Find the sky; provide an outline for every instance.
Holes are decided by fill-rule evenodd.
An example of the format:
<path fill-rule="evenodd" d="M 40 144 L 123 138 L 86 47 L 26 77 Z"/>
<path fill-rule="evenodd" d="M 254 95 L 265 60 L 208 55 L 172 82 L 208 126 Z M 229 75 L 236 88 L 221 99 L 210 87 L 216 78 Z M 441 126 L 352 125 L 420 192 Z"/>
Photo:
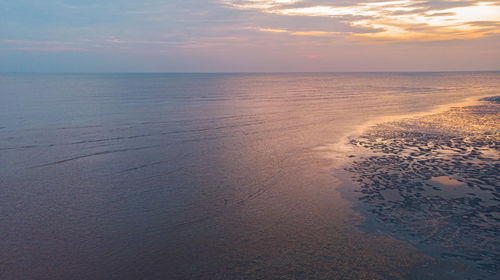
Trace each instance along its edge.
<path fill-rule="evenodd" d="M 393 0 L 389 1 L 375 0 L 358 1 L 350 0 L 330 1 L 322 0 L 60 0 L 0 0 L 0 72 L 354 72 L 377 71 L 457 71 L 500 70 L 500 0 L 480 1 L 470 0 Z"/>

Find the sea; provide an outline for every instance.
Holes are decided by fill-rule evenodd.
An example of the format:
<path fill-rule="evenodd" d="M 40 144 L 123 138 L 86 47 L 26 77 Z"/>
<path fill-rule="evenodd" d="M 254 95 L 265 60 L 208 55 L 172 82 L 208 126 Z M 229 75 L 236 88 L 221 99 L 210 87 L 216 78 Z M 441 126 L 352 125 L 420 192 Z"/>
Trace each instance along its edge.
<path fill-rule="evenodd" d="M 0 279 L 395 279 L 415 276 L 415 271 L 440 261 L 409 242 L 359 228 L 364 218 L 340 192 L 335 170 L 343 156 L 331 157 L 330 147 L 369 121 L 387 116 L 417 114 L 470 98 L 500 94 L 500 72 L 435 72 L 431 73 L 144 73 L 48 74 L 0 73 Z"/>

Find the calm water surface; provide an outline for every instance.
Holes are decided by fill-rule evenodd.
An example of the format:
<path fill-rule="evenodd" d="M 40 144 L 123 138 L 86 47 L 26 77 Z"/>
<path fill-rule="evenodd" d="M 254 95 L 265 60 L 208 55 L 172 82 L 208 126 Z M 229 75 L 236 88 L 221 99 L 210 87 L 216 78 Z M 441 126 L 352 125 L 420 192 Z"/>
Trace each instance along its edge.
<path fill-rule="evenodd" d="M 413 260 L 417 263 L 426 256 L 404 243 L 356 230 L 360 218 L 336 190 L 338 182 L 331 171 L 332 163 L 319 148 L 338 141 L 355 127 L 376 117 L 426 111 L 437 105 L 460 101 L 468 97 L 499 93 L 500 73 L 362 74 L 80 74 L 0 74 L 0 279 L 49 279 L 226 278 L 303 278 L 307 277 L 358 278 L 397 277 L 411 272 Z"/>

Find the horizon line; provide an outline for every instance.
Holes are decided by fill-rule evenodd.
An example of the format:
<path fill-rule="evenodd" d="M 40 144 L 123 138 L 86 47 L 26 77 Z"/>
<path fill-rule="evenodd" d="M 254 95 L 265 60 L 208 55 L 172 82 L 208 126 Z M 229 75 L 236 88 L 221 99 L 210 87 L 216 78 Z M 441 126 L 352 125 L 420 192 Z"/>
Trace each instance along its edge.
<path fill-rule="evenodd" d="M 500 70 L 434 70 L 432 71 L 212 71 L 214 72 L 206 71 L 182 71 L 178 72 L 172 71 L 122 71 L 72 71 L 56 71 L 52 72 L 48 71 L 35 71 L 31 72 L 27 71 L 0 71 L 0 74 L 341 74 L 372 73 L 376 74 L 377 73 L 450 73 L 495 72 L 500 72 Z"/>

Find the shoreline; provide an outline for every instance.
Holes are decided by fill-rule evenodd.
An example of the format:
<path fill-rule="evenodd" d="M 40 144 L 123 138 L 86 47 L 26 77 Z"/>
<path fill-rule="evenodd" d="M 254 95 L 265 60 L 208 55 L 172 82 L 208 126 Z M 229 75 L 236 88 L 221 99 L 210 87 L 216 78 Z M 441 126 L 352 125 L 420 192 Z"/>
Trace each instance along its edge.
<path fill-rule="evenodd" d="M 322 151 L 328 153 L 326 157 L 333 160 L 332 167 L 334 169 L 340 168 L 345 165 L 349 165 L 349 160 L 345 160 L 349 157 L 349 153 L 358 153 L 358 151 L 349 144 L 349 139 L 358 137 L 371 128 L 384 123 L 400 121 L 406 119 L 414 118 L 441 113 L 449 110 L 455 107 L 465 107 L 479 105 L 489 101 L 482 100 L 493 95 L 489 94 L 487 95 L 468 97 L 460 101 L 456 102 L 433 106 L 430 110 L 416 113 L 381 116 L 363 123 L 355 127 L 341 137 L 339 141 L 317 147 L 316 150 Z"/>

